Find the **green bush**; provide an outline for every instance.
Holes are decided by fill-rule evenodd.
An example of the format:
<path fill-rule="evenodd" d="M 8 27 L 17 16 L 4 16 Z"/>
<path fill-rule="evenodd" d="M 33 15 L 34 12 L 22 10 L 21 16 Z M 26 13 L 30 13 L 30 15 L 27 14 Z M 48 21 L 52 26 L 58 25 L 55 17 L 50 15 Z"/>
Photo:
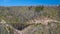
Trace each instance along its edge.
<path fill-rule="evenodd" d="M 42 11 L 44 8 L 43 6 L 37 6 L 39 7 L 35 7 L 35 11 L 38 12 Z"/>

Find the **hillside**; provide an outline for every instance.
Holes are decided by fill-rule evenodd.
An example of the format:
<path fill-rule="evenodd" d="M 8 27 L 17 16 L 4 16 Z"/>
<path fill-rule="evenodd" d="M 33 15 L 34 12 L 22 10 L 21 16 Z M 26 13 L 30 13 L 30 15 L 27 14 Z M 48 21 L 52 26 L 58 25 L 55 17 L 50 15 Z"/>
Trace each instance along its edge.
<path fill-rule="evenodd" d="M 3 34 L 59 34 L 60 30 L 59 27 L 60 29 L 60 6 L 18 6 L 6 7 L 0 6 L 0 33 Z M 1 22 L 1 20 L 2 20 L 2 21 Z M 3 24 L 3 22 L 4 22 L 4 23 Z"/>

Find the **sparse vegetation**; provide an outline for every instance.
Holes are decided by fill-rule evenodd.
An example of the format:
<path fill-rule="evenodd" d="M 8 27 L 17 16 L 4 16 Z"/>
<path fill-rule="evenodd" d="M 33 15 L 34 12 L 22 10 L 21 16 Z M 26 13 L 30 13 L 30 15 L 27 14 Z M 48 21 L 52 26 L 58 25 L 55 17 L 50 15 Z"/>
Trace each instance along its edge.
<path fill-rule="evenodd" d="M 30 7 L 0 7 L 0 22 L 1 22 L 1 19 L 5 20 L 6 22 L 4 26 L 4 23 L 2 24 L 0 23 L 0 34 L 14 34 L 14 32 L 17 32 L 15 33 L 16 34 L 18 33 L 18 31 L 23 31 L 24 33 L 23 34 L 60 34 L 60 23 L 57 22 L 51 22 L 51 23 L 49 22 L 48 25 L 44 25 L 44 24 L 38 23 L 38 24 L 34 24 L 34 23 L 33 24 L 29 24 L 30 22 L 28 22 L 29 20 L 34 20 L 34 19 L 37 19 L 38 20 L 39 18 L 36 17 L 42 17 L 43 18 L 43 17 L 47 17 L 53 19 L 53 18 L 60 21 L 60 15 L 59 14 L 60 14 L 60 8 L 57 7 L 45 7 L 45 6 L 30 6 Z M 11 25 L 13 28 L 7 27 L 5 26 L 7 24 Z M 29 29 L 28 27 L 30 27 Z M 42 16 L 44 16 L 42 17 Z M 18 30 L 16 31 L 16 30 Z M 28 22 L 28 23 L 27 22 Z M 26 31 L 25 31 L 26 30 Z"/>
<path fill-rule="evenodd" d="M 37 6 L 36 8 L 35 6 L 35 11 L 38 12 L 42 11 L 44 8 L 43 6 Z"/>

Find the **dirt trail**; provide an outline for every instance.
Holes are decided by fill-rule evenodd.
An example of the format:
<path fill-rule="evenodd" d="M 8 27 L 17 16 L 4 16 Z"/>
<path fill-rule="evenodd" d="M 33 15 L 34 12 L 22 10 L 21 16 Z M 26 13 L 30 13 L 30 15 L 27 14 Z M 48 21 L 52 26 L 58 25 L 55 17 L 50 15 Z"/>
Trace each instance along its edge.
<path fill-rule="evenodd" d="M 36 19 L 28 21 L 27 23 L 36 24 L 40 23 L 46 25 L 49 23 L 47 22 L 60 22 L 60 21 L 59 21 L 52 19 L 48 18 L 45 18 L 41 19 Z M 26 34 L 26 33 L 31 27 L 31 25 L 29 26 L 23 30 L 22 31 L 16 30 L 14 30 L 20 34 Z"/>
<path fill-rule="evenodd" d="M 49 23 L 47 22 L 60 22 L 60 21 L 57 21 L 57 20 L 45 17 L 46 18 L 40 18 L 31 20 L 26 23 L 34 24 L 33 23 L 37 24 L 40 23 L 46 25 Z"/>
<path fill-rule="evenodd" d="M 46 25 L 49 23 L 47 22 L 60 22 L 60 21 L 58 21 L 53 19 L 47 18 L 40 18 L 36 19 L 30 20 L 26 23 L 34 24 L 38 24 L 39 23 Z M 21 31 L 14 28 L 10 25 L 6 24 L 7 27 L 9 27 L 14 30 L 14 34 L 24 34 L 32 27 L 30 26 L 29 26 L 23 30 Z M 4 23 L 2 22 L 6 23 L 3 19 L 0 23 Z"/>

